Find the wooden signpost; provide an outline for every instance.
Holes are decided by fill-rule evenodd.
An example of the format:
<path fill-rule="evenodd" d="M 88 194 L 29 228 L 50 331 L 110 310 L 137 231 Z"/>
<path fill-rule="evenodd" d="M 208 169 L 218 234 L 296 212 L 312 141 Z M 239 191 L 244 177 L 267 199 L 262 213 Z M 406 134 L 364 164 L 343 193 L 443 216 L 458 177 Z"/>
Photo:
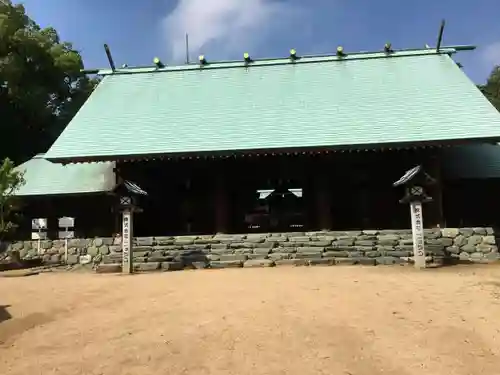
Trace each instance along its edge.
<path fill-rule="evenodd" d="M 75 219 L 71 217 L 61 217 L 63 218 L 59 218 L 58 222 L 59 230 L 59 235 L 58 237 L 65 240 L 65 263 L 69 262 L 68 261 L 68 241 L 70 238 L 74 238 L 74 233 Z"/>
<path fill-rule="evenodd" d="M 137 203 L 137 196 L 147 196 L 148 194 L 133 182 L 126 180 L 122 180 L 120 184 L 115 188 L 114 193 L 119 197 L 119 208 L 122 213 L 122 272 L 125 274 L 132 274 L 134 269 L 133 264 L 133 243 L 134 213 L 142 212 Z"/>
<path fill-rule="evenodd" d="M 47 219 L 45 218 L 35 218 L 37 219 L 32 219 L 32 237 L 31 235 L 32 240 L 36 240 L 38 241 L 37 246 L 37 255 L 41 255 L 42 251 L 41 246 L 41 240 L 47 239 Z"/>
<path fill-rule="evenodd" d="M 397 181 L 393 185 L 394 187 L 405 186 L 405 195 L 400 201 L 400 203 L 409 204 L 410 208 L 412 230 L 413 248 L 413 255 L 415 268 L 420 269 L 426 268 L 425 240 L 423 222 L 423 213 L 422 204 L 432 201 L 432 198 L 427 195 L 424 189 L 424 186 L 434 183 L 434 179 L 432 178 L 423 171 L 420 165 L 409 170 Z"/>
<path fill-rule="evenodd" d="M 122 216 L 122 272 L 126 274 L 133 274 L 133 251 L 132 247 L 133 231 L 133 212 L 132 197 L 121 197 L 120 202 L 123 207 Z"/>

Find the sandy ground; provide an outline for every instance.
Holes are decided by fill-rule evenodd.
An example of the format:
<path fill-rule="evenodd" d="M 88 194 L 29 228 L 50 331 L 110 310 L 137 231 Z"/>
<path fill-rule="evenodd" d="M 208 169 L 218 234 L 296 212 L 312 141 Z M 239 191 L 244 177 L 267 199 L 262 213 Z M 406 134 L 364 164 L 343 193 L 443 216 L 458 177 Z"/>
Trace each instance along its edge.
<path fill-rule="evenodd" d="M 103 374 L 107 375 L 148 374 L 248 374 L 409 375 L 500 374 L 500 268 L 496 266 L 467 266 L 417 272 L 409 267 L 338 267 L 326 267 L 193 271 L 132 276 L 56 273 L 19 278 L 0 278 L 0 350 L 0 374 L 65 374 Z"/>

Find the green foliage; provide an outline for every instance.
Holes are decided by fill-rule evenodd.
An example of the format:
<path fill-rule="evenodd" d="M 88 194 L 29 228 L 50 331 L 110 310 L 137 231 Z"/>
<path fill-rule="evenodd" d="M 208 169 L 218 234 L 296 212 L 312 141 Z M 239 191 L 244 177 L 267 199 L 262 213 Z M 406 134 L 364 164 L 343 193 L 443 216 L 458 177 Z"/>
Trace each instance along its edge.
<path fill-rule="evenodd" d="M 479 88 L 481 91 L 500 112 L 500 66 L 496 66 L 493 70 L 488 79 L 485 85 L 480 85 Z"/>
<path fill-rule="evenodd" d="M 82 58 L 70 43 L 61 41 L 56 30 L 50 27 L 42 29 L 26 15 L 24 7 L 19 4 L 14 5 L 9 1 L 0 2 L 0 111 L 2 119 L 0 123 L 0 131 L 2 142 L 0 149 L 0 160 L 8 156 L 17 163 L 24 161 L 35 154 L 46 152 L 92 91 L 96 82 L 83 75 L 80 71 L 83 67 Z"/>
<path fill-rule="evenodd" d="M 0 240 L 8 233 L 14 229 L 15 229 L 15 225 L 12 219 L 14 219 L 19 203 L 14 194 L 25 182 L 23 177 L 23 173 L 14 169 L 14 164 L 10 159 L 6 158 L 0 166 Z"/>

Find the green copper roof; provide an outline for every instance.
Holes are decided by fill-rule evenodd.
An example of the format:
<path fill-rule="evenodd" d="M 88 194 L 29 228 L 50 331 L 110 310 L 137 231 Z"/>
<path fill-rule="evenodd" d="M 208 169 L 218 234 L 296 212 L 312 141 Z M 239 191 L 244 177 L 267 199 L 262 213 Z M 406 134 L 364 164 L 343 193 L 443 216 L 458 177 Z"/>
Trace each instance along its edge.
<path fill-rule="evenodd" d="M 261 150 L 288 150 L 319 147 L 369 147 L 373 145 L 432 142 L 473 139 L 500 140 L 500 115 L 448 55 L 455 50 L 447 50 L 442 53 L 429 49 L 397 52 L 389 55 L 381 53 L 350 54 L 342 59 L 336 56 L 309 57 L 293 62 L 289 59 L 255 61 L 247 65 L 242 62 L 208 64 L 204 66 L 192 65 L 159 69 L 149 67 L 120 69 L 115 72 L 103 71 L 106 76 L 46 155 L 47 159 L 60 162 L 102 160 L 124 157 Z"/>
<path fill-rule="evenodd" d="M 443 150 L 443 174 L 446 179 L 475 179 L 500 178 L 500 145 L 496 144 L 479 144 L 477 145 L 467 145 L 459 146 Z"/>
<path fill-rule="evenodd" d="M 105 192 L 111 191 L 115 185 L 114 163 L 112 162 L 61 165 L 53 163 L 45 159 L 43 154 L 39 154 L 32 159 L 15 168 L 25 172 L 24 177 L 26 182 L 15 194 L 18 196 L 38 196 L 72 194 L 85 194 Z"/>

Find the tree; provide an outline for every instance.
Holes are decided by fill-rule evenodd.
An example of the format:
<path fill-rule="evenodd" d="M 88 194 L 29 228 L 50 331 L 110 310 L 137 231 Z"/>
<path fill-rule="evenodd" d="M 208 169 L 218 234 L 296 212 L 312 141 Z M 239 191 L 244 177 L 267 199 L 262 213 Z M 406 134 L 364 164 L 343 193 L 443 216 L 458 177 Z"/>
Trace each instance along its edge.
<path fill-rule="evenodd" d="M 0 111 L 2 119 L 0 123 L 0 131 L 2 142 L 0 149 L 0 160 L 8 156 L 16 163 L 24 161 L 37 153 L 46 152 L 92 91 L 96 83 L 80 72 L 83 67 L 81 55 L 69 43 L 61 41 L 55 29 L 50 27 L 43 29 L 27 16 L 23 5 L 13 5 L 10 0 L 0 1 Z"/>
<path fill-rule="evenodd" d="M 9 232 L 13 230 L 16 226 L 12 220 L 13 220 L 17 210 L 17 200 L 15 196 L 16 191 L 25 183 L 22 172 L 19 171 L 14 168 L 14 164 L 8 157 L 0 166 L 0 240 L 2 240 Z"/>
<path fill-rule="evenodd" d="M 491 73 L 485 85 L 480 85 L 479 88 L 481 91 L 500 112 L 500 66 L 496 66 Z"/>

